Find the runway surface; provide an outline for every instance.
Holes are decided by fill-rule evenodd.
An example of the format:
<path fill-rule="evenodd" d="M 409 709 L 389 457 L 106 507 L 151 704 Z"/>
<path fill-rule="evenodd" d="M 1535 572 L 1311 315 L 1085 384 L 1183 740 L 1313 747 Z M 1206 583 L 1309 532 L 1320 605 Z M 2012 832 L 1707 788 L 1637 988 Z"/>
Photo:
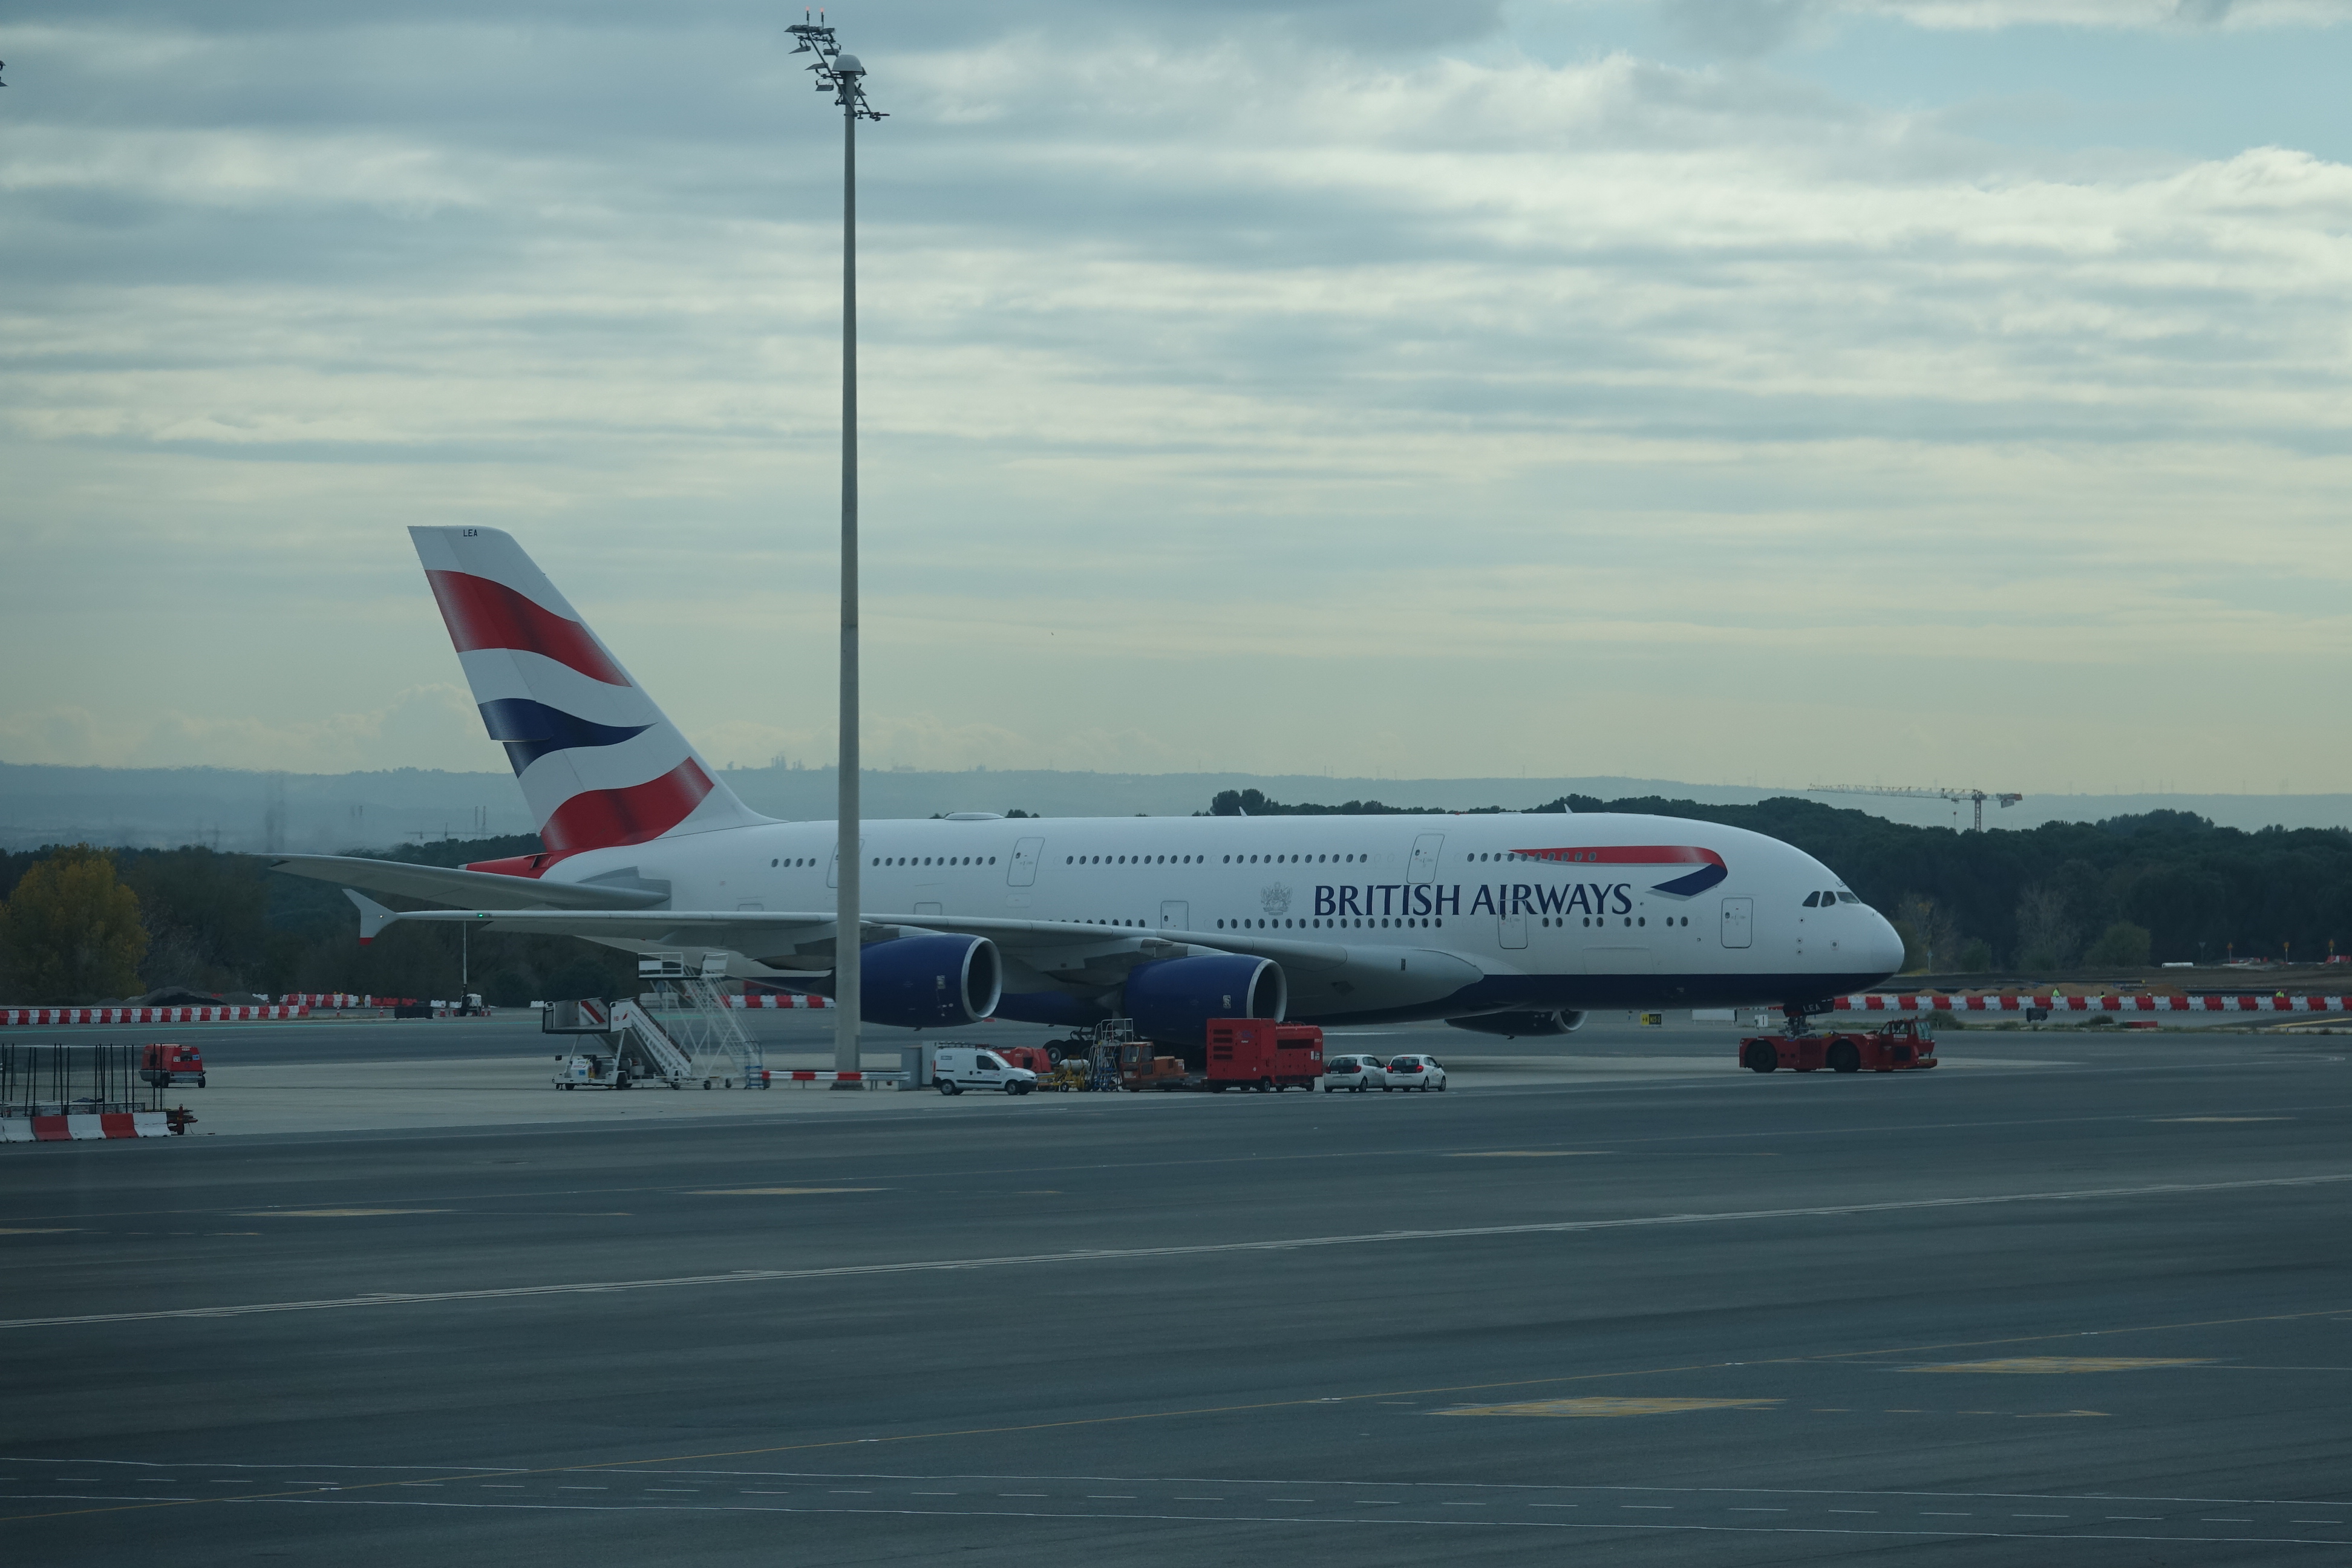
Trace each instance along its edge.
<path fill-rule="evenodd" d="M 1688 1068 L 1410 1096 L 866 1097 L 822 1116 L 0 1149 L 9 1397 L 0 1407 L 0 1515 L 25 1561 L 646 1562 L 1400 1562 L 1554 1559 L 1570 1550 L 1655 1563 L 2338 1563 L 2350 1557 L 2351 1074 L 2340 1039 L 1955 1036 L 1936 1073 L 1836 1077 L 1705 1069 L 1691 1041 L 1629 1031 L 1592 1050 L 1690 1056 Z"/>

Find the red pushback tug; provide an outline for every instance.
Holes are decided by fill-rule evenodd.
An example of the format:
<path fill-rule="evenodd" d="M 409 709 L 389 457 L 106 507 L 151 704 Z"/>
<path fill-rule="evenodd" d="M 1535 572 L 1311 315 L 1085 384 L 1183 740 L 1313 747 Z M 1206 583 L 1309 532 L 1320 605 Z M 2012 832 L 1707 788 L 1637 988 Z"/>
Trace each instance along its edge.
<path fill-rule="evenodd" d="M 205 1083 L 205 1069 L 201 1052 L 197 1047 L 180 1044 L 149 1044 L 142 1048 L 141 1076 L 149 1086 L 159 1087 L 192 1082 L 201 1089 Z"/>
<path fill-rule="evenodd" d="M 1296 1086 L 1312 1089 L 1323 1073 L 1323 1034 L 1318 1026 L 1279 1023 L 1266 1019 L 1212 1019 L 1207 1026 L 1206 1086 L 1214 1092 L 1235 1087 L 1276 1091 Z"/>
<path fill-rule="evenodd" d="M 1783 1068 L 1801 1072 L 1823 1069 L 1844 1073 L 1866 1070 L 1879 1072 L 1931 1068 L 1937 1066 L 1934 1038 L 1921 1032 L 1917 1019 L 1906 1017 L 1872 1031 L 1751 1037 L 1739 1042 L 1738 1062 L 1759 1074 Z"/>

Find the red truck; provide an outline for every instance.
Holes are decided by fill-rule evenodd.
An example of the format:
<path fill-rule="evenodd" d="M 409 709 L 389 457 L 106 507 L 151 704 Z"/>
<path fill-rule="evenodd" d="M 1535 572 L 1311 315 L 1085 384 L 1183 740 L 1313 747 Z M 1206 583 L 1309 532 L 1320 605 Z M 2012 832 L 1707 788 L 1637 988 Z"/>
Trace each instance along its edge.
<path fill-rule="evenodd" d="M 1921 1032 L 1916 1019 L 1904 1017 L 1872 1031 L 1753 1037 L 1739 1041 L 1738 1064 L 1760 1074 L 1783 1068 L 1801 1072 L 1826 1069 L 1838 1072 L 1916 1070 L 1937 1067 L 1934 1038 Z"/>
<path fill-rule="evenodd" d="M 200 1050 L 195 1047 L 175 1044 L 150 1044 L 143 1047 L 141 1070 L 142 1080 L 157 1088 L 191 1081 L 200 1088 L 205 1085 L 205 1067 Z"/>
<path fill-rule="evenodd" d="M 1009 1046 L 991 1044 L 986 1047 L 1010 1066 L 1029 1068 L 1042 1079 L 1053 1072 L 1059 1064 L 1059 1051 L 1045 1046 Z"/>
<path fill-rule="evenodd" d="M 1323 1072 L 1323 1034 L 1318 1026 L 1279 1023 L 1265 1019 L 1213 1019 L 1207 1025 L 1206 1086 L 1214 1092 L 1235 1087 L 1278 1091 L 1294 1086 L 1312 1089 Z"/>

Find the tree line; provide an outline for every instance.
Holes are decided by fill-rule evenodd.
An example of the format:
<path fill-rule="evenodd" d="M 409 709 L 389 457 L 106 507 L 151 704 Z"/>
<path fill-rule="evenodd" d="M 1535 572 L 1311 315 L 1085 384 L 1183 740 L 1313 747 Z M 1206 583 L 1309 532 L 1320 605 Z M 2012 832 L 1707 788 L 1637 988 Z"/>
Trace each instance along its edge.
<path fill-rule="evenodd" d="M 58 1005 L 124 1000 L 174 987 L 211 995 L 341 992 L 434 999 L 476 990 L 496 1005 L 519 1005 L 547 997 L 633 994 L 636 986 L 634 957 L 569 938 L 474 931 L 442 925 L 394 924 L 366 947 L 357 942 L 357 911 L 335 885 L 267 871 L 267 858 L 191 847 L 169 849 L 96 848 L 79 844 L 0 856 L 0 1003 Z M 541 851 L 536 835 L 410 844 L 390 851 L 350 851 L 380 858 L 446 866 Z M 384 898 L 394 908 L 424 907 L 421 900 Z"/>

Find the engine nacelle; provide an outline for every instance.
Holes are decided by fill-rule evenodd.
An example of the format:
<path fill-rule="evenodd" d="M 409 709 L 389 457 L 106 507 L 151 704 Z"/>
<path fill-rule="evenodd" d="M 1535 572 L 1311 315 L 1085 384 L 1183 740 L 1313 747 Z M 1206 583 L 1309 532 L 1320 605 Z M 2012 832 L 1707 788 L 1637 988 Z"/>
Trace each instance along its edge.
<path fill-rule="evenodd" d="M 1220 954 L 1191 957 L 1140 964 L 1129 972 L 1121 1006 L 1142 1037 L 1191 1049 L 1204 1048 L 1205 1026 L 1210 1019 L 1223 1017 L 1284 1018 L 1288 990 L 1282 968 L 1271 960 L 1243 955 Z"/>
<path fill-rule="evenodd" d="M 861 1016 L 864 1021 L 908 1028 L 965 1026 L 993 1015 L 1002 994 L 1003 967 L 993 943 L 978 937 L 942 934 L 904 937 L 865 946 L 861 955 Z"/>
<path fill-rule="evenodd" d="M 1445 1020 L 1449 1026 L 1476 1033 L 1511 1037 L 1538 1037 L 1568 1035 L 1581 1026 L 1587 1015 L 1581 1011 L 1561 1011 L 1497 1013 Z"/>

